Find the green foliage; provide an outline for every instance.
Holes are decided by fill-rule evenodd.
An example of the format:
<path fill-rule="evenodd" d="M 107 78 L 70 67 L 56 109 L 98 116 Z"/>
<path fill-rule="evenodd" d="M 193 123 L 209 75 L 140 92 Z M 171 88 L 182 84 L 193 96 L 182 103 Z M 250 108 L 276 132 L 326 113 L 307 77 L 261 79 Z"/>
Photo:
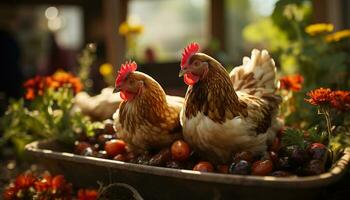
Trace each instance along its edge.
<path fill-rule="evenodd" d="M 84 49 L 83 49 L 81 54 L 78 58 L 79 68 L 78 76 L 84 85 L 85 86 L 85 90 L 88 90 L 92 87 L 92 83 L 93 84 L 91 79 L 89 79 L 89 75 L 91 68 L 90 70 L 91 65 L 95 62 L 96 58 L 96 45 L 92 43 L 89 44 L 88 43 Z"/>
<path fill-rule="evenodd" d="M 68 87 L 63 87 L 55 91 L 51 89 L 47 89 L 42 96 L 38 96 L 32 102 L 26 102 L 22 99 L 18 100 L 13 100 L 10 104 L 6 113 L 0 121 L 3 135 L 0 139 L 0 146 L 11 140 L 20 156 L 23 151 L 25 145 L 31 141 L 43 139 L 54 139 L 64 143 L 72 145 L 78 134 L 83 133 L 90 135 L 94 134 L 93 129 L 102 125 L 99 123 L 93 123 L 85 116 L 78 112 L 73 112 L 73 91 Z"/>
<path fill-rule="evenodd" d="M 318 125 L 314 127 L 312 127 L 307 131 L 308 133 L 308 141 L 312 142 L 313 143 L 317 142 L 319 143 L 323 143 L 325 139 L 327 136 L 326 132 L 321 132 Z"/>
<path fill-rule="evenodd" d="M 311 18 L 312 10 L 312 4 L 311 0 L 280 0 L 275 4 L 275 8 L 272 14 L 271 18 L 276 26 L 283 32 L 287 34 L 287 35 L 290 40 L 297 39 L 299 33 L 295 31 L 296 25 L 299 29 L 304 27 L 311 22 Z"/>
<path fill-rule="evenodd" d="M 270 51 L 276 51 L 282 48 L 286 48 L 289 44 L 289 41 L 286 33 L 281 31 L 280 30 L 276 25 L 275 25 L 271 19 L 272 18 L 265 18 L 263 19 L 258 21 L 250 24 L 246 26 L 243 30 L 243 35 L 244 39 L 250 42 L 255 43 L 263 43 L 263 46 L 268 46 Z"/>
<path fill-rule="evenodd" d="M 286 129 L 285 132 L 284 132 L 281 140 L 282 146 L 287 146 L 296 145 L 302 148 L 304 148 L 306 147 L 304 141 L 304 134 L 301 130 L 297 129 L 296 129 L 288 128 L 290 129 Z"/>
<path fill-rule="evenodd" d="M 286 129 L 282 136 L 281 140 L 282 146 L 288 146 L 295 145 L 300 147 L 304 149 L 307 148 L 307 142 L 316 143 L 324 143 L 327 136 L 327 134 L 326 134 L 320 130 L 318 126 L 315 126 L 310 128 L 306 131 L 304 131 L 300 129 L 290 128 Z"/>

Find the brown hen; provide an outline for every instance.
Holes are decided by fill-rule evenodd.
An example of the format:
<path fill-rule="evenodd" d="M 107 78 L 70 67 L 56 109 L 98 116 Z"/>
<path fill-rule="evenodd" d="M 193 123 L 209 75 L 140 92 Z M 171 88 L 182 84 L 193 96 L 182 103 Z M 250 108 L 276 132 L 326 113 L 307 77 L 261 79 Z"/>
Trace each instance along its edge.
<path fill-rule="evenodd" d="M 185 99 L 185 104 L 180 117 L 183 128 L 184 139 L 211 161 L 216 162 L 227 162 L 231 157 L 232 153 L 240 151 L 250 151 L 256 154 L 262 153 L 267 147 L 267 142 L 272 140 L 275 136 L 276 131 L 280 128 L 281 124 L 276 117 L 281 98 L 275 94 L 276 88 L 276 68 L 273 61 L 266 50 L 262 51 L 254 50 L 253 49 L 251 59 L 244 57 L 242 66 L 234 68 L 230 75 L 219 62 L 207 55 L 199 53 L 199 45 L 192 43 L 185 50 L 182 61 L 180 75 L 184 75 L 184 80 L 189 86 Z"/>
<path fill-rule="evenodd" d="M 114 122 L 114 127 L 117 134 L 117 137 L 127 142 L 129 148 L 135 151 L 141 151 L 156 148 L 161 148 L 165 146 L 169 146 L 173 141 L 182 137 L 181 132 L 182 132 L 179 120 L 179 114 L 183 104 L 184 98 L 172 96 L 167 96 L 161 86 L 152 78 L 144 73 L 135 71 L 137 66 L 135 62 L 123 64 L 119 73 L 116 82 L 116 89 L 120 91 L 120 95 L 123 100 L 118 109 L 113 116 Z"/>

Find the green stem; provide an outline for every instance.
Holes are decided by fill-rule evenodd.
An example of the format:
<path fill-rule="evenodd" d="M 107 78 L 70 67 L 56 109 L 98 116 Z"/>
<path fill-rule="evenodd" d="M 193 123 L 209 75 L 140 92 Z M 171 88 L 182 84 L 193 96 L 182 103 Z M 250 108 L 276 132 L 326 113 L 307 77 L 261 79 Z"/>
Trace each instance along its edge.
<path fill-rule="evenodd" d="M 325 119 L 326 119 L 326 123 L 328 135 L 328 147 L 330 147 L 330 143 L 332 134 L 331 125 L 331 120 L 330 115 L 328 109 L 322 106 L 320 108 L 320 114 L 324 115 Z"/>
<path fill-rule="evenodd" d="M 296 32 L 298 40 L 301 44 L 303 44 L 303 40 L 302 33 L 298 24 L 296 21 L 292 21 L 292 25 Z"/>

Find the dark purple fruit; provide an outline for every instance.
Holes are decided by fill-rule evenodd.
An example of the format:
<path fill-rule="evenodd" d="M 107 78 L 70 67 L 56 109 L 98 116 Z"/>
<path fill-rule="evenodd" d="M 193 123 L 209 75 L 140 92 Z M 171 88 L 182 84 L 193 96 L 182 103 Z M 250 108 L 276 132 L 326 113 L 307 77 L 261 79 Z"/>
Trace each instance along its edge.
<path fill-rule="evenodd" d="M 292 170 L 294 166 L 293 166 L 291 161 L 289 157 L 281 157 L 278 159 L 278 163 L 277 166 L 279 169 L 286 170 Z"/>
<path fill-rule="evenodd" d="M 156 154 L 149 160 L 149 164 L 155 166 L 164 166 L 167 162 L 171 160 L 172 155 L 170 150 L 171 149 L 167 148 L 160 151 L 160 152 Z"/>
<path fill-rule="evenodd" d="M 279 138 L 277 136 L 273 141 L 271 145 L 270 147 L 269 145 L 269 150 L 272 151 L 277 152 L 279 151 L 281 147 L 281 143 Z"/>
<path fill-rule="evenodd" d="M 279 163 L 278 162 L 278 157 L 277 153 L 273 151 L 269 151 L 269 156 L 271 161 L 275 164 Z"/>
<path fill-rule="evenodd" d="M 315 143 L 311 144 L 308 150 L 309 150 L 309 153 L 312 159 L 320 160 L 325 161 L 327 153 L 327 147 L 324 145 L 320 143 Z"/>
<path fill-rule="evenodd" d="M 99 158 L 103 158 L 107 159 L 108 157 L 107 152 L 103 150 L 98 151 L 95 155 L 95 156 Z"/>
<path fill-rule="evenodd" d="M 266 151 L 268 152 L 264 152 L 264 153 L 260 159 L 257 160 L 262 160 L 262 161 L 266 160 L 270 160 L 275 163 L 276 162 L 278 161 L 278 157 L 277 153 L 276 153 L 273 151 Z"/>
<path fill-rule="evenodd" d="M 137 162 L 137 158 L 136 154 L 132 152 L 128 152 L 127 154 L 126 152 L 126 160 L 127 162 L 136 163 Z"/>
<path fill-rule="evenodd" d="M 233 174 L 246 175 L 250 174 L 251 168 L 251 164 L 248 162 L 244 160 L 241 160 L 236 163 L 234 162 L 230 165 L 229 169 L 229 173 Z"/>
<path fill-rule="evenodd" d="M 305 174 L 308 175 L 317 175 L 321 174 L 325 172 L 325 169 L 324 162 L 323 162 L 320 160 L 311 160 L 307 165 L 305 168 Z"/>
<path fill-rule="evenodd" d="M 227 165 L 218 165 L 216 168 L 219 173 L 228 174 L 229 170 L 229 166 Z"/>
<path fill-rule="evenodd" d="M 300 148 L 296 145 L 292 145 L 290 146 L 284 147 L 281 151 L 282 155 L 285 156 L 291 156 L 294 150 Z"/>
<path fill-rule="evenodd" d="M 309 160 L 309 156 L 307 152 L 303 149 L 300 148 L 296 148 L 292 150 L 290 157 L 292 161 L 298 165 L 301 165 L 305 163 Z"/>
<path fill-rule="evenodd" d="M 74 152 L 77 154 L 82 155 L 83 151 L 87 148 L 92 146 L 87 142 L 81 141 L 79 141 L 81 142 L 77 141 L 76 140 L 75 145 Z"/>
<path fill-rule="evenodd" d="M 279 170 L 281 171 L 275 171 L 271 173 L 271 176 L 282 177 L 292 176 L 292 174 L 286 171 Z"/>
<path fill-rule="evenodd" d="M 96 152 L 90 147 L 85 148 L 82 152 L 81 155 L 86 156 L 95 156 L 96 154 Z"/>
<path fill-rule="evenodd" d="M 115 134 L 115 129 L 114 131 L 113 122 L 114 124 L 113 120 L 109 119 L 108 119 L 103 122 L 105 126 L 104 127 L 104 134 L 108 134 L 111 135 Z"/>
<path fill-rule="evenodd" d="M 149 165 L 149 164 L 151 157 L 149 153 L 145 153 L 140 155 L 136 158 L 136 163 L 139 164 L 145 165 Z"/>
<path fill-rule="evenodd" d="M 88 137 L 88 142 L 91 144 L 95 144 L 97 141 L 95 137 Z"/>
<path fill-rule="evenodd" d="M 98 144 L 102 147 L 104 147 L 106 142 L 112 140 L 113 138 L 113 136 L 111 135 L 106 134 L 102 134 L 98 136 L 97 139 Z"/>
<path fill-rule="evenodd" d="M 247 151 L 241 151 L 243 152 L 239 152 L 234 155 L 234 157 L 233 161 L 237 163 L 241 160 L 244 160 L 248 162 L 252 162 L 253 160 L 253 154 L 251 152 Z"/>
<path fill-rule="evenodd" d="M 182 166 L 180 162 L 178 161 L 170 160 L 172 161 L 167 162 L 165 166 L 165 167 L 169 168 L 178 169 L 182 168 Z"/>

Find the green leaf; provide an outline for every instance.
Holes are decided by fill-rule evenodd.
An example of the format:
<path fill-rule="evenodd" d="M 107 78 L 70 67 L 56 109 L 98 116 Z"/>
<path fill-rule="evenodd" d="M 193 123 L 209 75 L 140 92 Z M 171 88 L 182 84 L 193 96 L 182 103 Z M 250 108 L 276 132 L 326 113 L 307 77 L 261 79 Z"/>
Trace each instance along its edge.
<path fill-rule="evenodd" d="M 282 136 L 281 140 L 282 146 L 287 146 L 296 145 L 302 148 L 306 148 L 306 146 L 304 142 L 304 134 L 301 130 L 297 129 L 287 128 L 289 129 L 286 129 Z"/>

